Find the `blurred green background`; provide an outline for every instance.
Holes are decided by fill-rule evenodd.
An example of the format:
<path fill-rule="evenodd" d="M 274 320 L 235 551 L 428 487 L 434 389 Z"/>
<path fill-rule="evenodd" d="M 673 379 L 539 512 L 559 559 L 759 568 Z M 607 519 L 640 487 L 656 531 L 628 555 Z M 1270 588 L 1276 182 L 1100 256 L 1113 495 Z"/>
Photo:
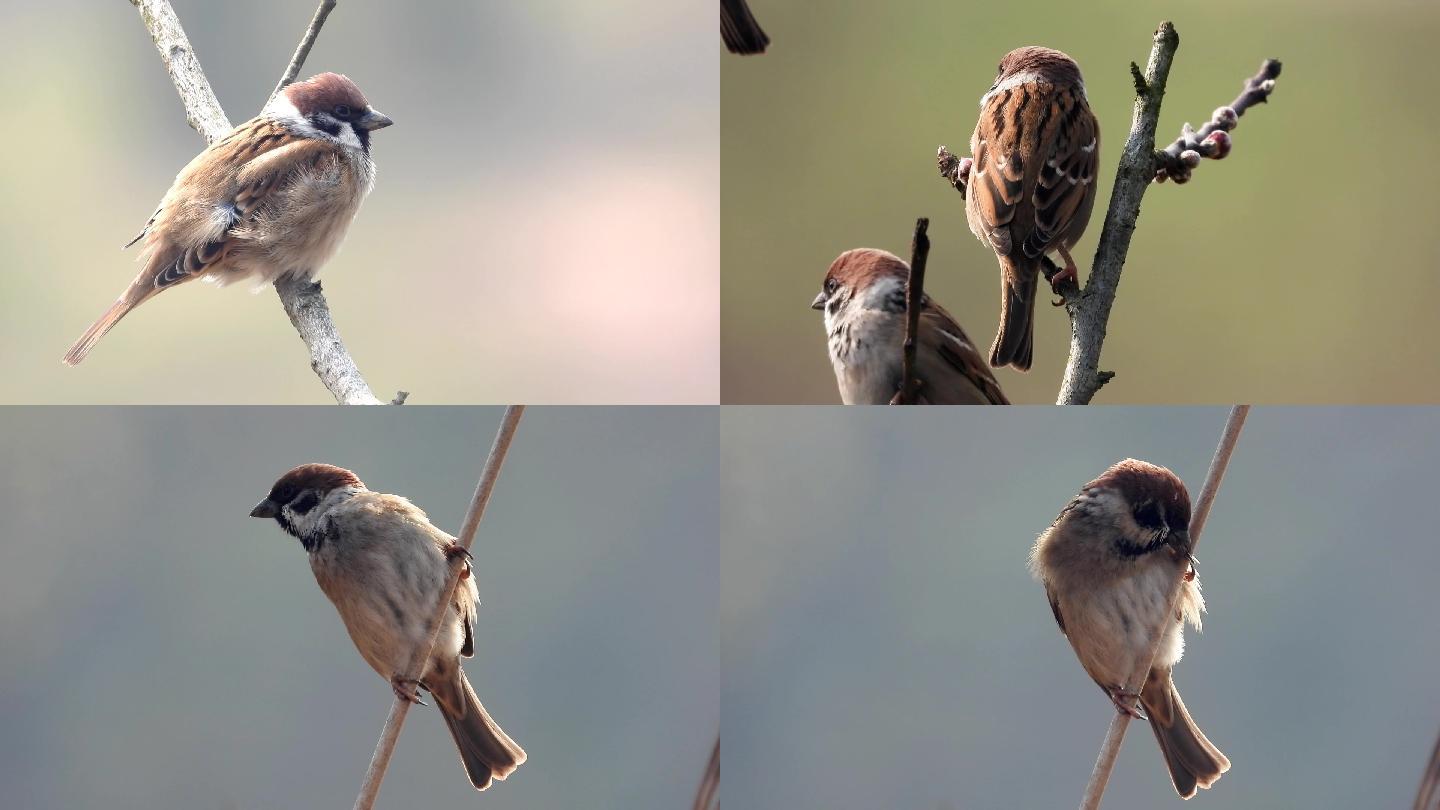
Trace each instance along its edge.
<path fill-rule="evenodd" d="M 1181 37 L 1156 137 L 1163 145 L 1234 98 L 1265 57 L 1281 58 L 1285 68 L 1270 102 L 1242 118 L 1229 159 L 1202 165 L 1189 185 L 1150 187 L 1129 255 L 1101 364 L 1119 374 L 1096 398 L 1102 403 L 1415 403 L 1440 401 L 1440 329 L 1433 311 L 1440 292 L 1440 235 L 1435 226 L 1440 167 L 1430 158 L 1440 120 L 1426 55 L 1440 35 L 1440 4 L 1409 0 L 1168 3 L 1031 0 L 990 4 L 933 0 L 812 4 L 754 0 L 751 7 L 775 42 L 763 57 L 722 58 L 722 400 L 740 403 L 839 402 L 819 314 L 807 308 L 832 260 L 849 247 L 882 247 L 907 258 L 915 218 L 932 218 L 927 291 L 952 312 L 976 342 L 988 348 L 998 319 L 999 271 L 992 254 L 969 233 L 960 196 L 936 175 L 936 146 L 967 154 L 978 107 L 1004 52 L 1024 44 L 1062 48 L 1079 61 L 1102 131 L 1101 177 L 1095 215 L 1074 256 L 1085 274 L 1093 258 L 1134 104 L 1129 62 L 1145 63 L 1157 23 L 1172 18 Z M 1066 314 L 1040 305 L 1032 373 L 997 372 L 1015 402 L 1054 403 L 1069 344 Z"/>
<path fill-rule="evenodd" d="M 1079 488 L 1115 461 L 1130 455 L 1172 467 L 1197 495 L 1225 419 L 1224 409 L 968 410 L 965 418 L 924 410 L 746 408 L 722 413 L 721 640 L 725 802 L 744 808 L 1057 808 L 1077 805 L 1114 709 L 1081 668 L 1025 566 L 1030 546 Z M 1233 761 L 1233 769 L 1197 800 L 1210 809 L 1410 807 L 1440 726 L 1440 651 L 1433 611 L 1440 547 L 1435 543 L 1434 460 L 1440 452 L 1440 413 L 1433 409 L 1259 409 L 1251 414 L 1196 552 L 1208 607 L 1203 634 L 1187 630 L 1187 654 L 1175 671 L 1176 682 L 1196 721 Z M 1106 796 L 1107 810 L 1179 806 L 1152 735 L 1143 724 L 1131 724 Z"/>
<path fill-rule="evenodd" d="M 378 0 L 343 0 L 330 17 L 301 75 L 331 70 L 348 74 L 396 124 L 373 140 L 378 179 L 344 246 L 321 275 L 341 335 L 379 397 L 410 390 L 413 403 L 712 403 L 718 401 L 718 70 L 713 6 L 701 0 L 659 0 L 389 3 Z M 144 223 L 180 168 L 202 149 L 139 15 L 128 2 L 0 0 L 0 29 L 8 58 L 0 83 L 6 109 L 0 231 L 8 255 L 0 287 L 0 403 L 327 403 L 333 401 L 309 369 L 308 358 L 272 290 L 214 289 L 196 283 L 148 302 L 110 334 L 78 370 L 61 367 L 60 355 L 136 275 L 135 253 L 118 250 Z M 173 4 L 228 116 L 236 124 L 256 114 L 284 69 L 317 4 L 282 0 L 230 3 L 178 0 Z"/>
<path fill-rule="evenodd" d="M 411 409 L 8 409 L 0 430 L 0 517 L 0 803 L 7 808 L 309 808 L 350 806 L 392 700 L 389 688 L 361 659 L 316 583 L 300 545 L 273 523 L 247 517 L 278 476 L 297 463 L 320 459 L 350 467 L 373 489 L 410 496 L 443 530 L 458 530 L 500 418 L 499 409 L 431 408 L 421 420 Z M 477 654 L 464 665 L 482 700 L 531 757 L 509 780 L 476 797 L 441 720 L 431 708 L 411 712 L 381 792 L 380 807 L 657 808 L 689 806 L 718 729 L 717 422 L 714 409 L 539 408 L 527 410 L 473 548 L 481 601 Z"/>

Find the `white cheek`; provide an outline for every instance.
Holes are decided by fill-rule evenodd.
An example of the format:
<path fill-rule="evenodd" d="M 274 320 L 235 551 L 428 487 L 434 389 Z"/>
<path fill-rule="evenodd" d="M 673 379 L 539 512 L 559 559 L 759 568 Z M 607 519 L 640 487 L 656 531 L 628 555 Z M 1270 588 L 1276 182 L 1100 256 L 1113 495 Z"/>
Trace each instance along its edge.
<path fill-rule="evenodd" d="M 863 308 L 883 310 L 889 298 L 899 289 L 903 288 L 904 284 L 900 279 L 891 277 L 883 277 L 873 282 L 856 296 L 856 303 Z"/>
<path fill-rule="evenodd" d="M 340 122 L 340 132 L 337 139 L 346 146 L 358 150 L 363 147 L 351 124 L 346 122 Z"/>
<path fill-rule="evenodd" d="M 268 104 L 262 112 L 269 116 L 297 126 L 308 126 L 306 119 L 298 113 L 298 109 L 282 94 L 277 96 Z"/>

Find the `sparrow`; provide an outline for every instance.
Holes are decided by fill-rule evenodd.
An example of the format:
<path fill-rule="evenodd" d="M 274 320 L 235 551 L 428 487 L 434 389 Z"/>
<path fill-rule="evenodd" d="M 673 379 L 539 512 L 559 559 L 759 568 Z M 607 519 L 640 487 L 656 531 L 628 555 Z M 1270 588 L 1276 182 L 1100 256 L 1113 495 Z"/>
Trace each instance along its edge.
<path fill-rule="evenodd" d="M 1228 758 L 1197 728 L 1172 681 L 1172 669 L 1183 655 L 1183 621 L 1199 630 L 1204 606 L 1191 555 L 1189 494 L 1180 478 L 1166 468 L 1126 458 L 1083 487 L 1036 542 L 1030 557 L 1031 572 L 1043 583 L 1056 620 L 1085 669 L 1121 712 L 1139 718 L 1147 716 L 1179 796 L 1189 799 L 1198 788 L 1209 788 L 1231 766 Z M 1138 697 L 1146 712 L 1142 716 L 1132 705 L 1137 694 L 1129 682 L 1146 663 L 1158 640 L 1160 645 Z M 1178 580 L 1180 587 L 1173 613 L 1168 599 Z"/>
<path fill-rule="evenodd" d="M 494 779 L 503 780 L 528 758 L 523 749 L 501 730 L 478 699 L 460 666 L 460 657 L 473 657 L 478 592 L 467 552 L 454 538 L 432 525 L 425 513 L 404 497 L 370 491 L 352 471 L 327 464 L 313 463 L 297 466 L 277 480 L 265 498 L 249 512 L 252 517 L 274 519 L 284 531 L 297 538 L 307 553 L 318 585 L 335 606 L 360 655 L 390 684 L 398 698 L 420 703 L 415 686 L 429 690 L 452 735 L 472 785 L 484 791 Z M 414 649 L 425 641 L 426 628 L 449 573 L 451 559 L 466 557 L 462 578 L 453 595 L 429 659 L 418 681 L 405 681 L 404 674 Z"/>
<path fill-rule="evenodd" d="M 823 311 L 829 351 L 844 404 L 889 404 L 898 391 L 903 378 L 902 355 L 906 329 L 906 299 L 910 267 L 900 258 L 882 250 L 864 248 L 845 251 L 831 264 L 820 291 L 810 306 Z M 915 371 L 921 383 L 917 396 L 918 404 L 1009 404 L 993 375 L 959 324 L 927 295 L 922 298 Z"/>
<path fill-rule="evenodd" d="M 995 83 L 980 101 L 980 115 L 971 140 L 973 166 L 966 196 L 967 221 L 972 232 L 997 255 L 1002 271 L 1001 322 L 990 353 L 990 364 L 1028 370 L 1032 364 L 1034 307 L 1041 261 L 1050 251 L 1059 251 L 1067 266 L 1050 281 L 1054 287 L 1077 274 L 1069 251 L 1084 233 L 1094 204 L 1099 142 L 1099 125 L 1089 106 L 1078 66 L 1066 53 L 1031 45 L 1009 52 L 1000 63 Z"/>
<path fill-rule="evenodd" d="M 750 11 L 745 0 L 721 0 L 721 30 L 724 43 L 730 52 L 740 54 L 754 54 L 763 53 L 770 41 Z"/>
<path fill-rule="evenodd" d="M 130 311 L 159 292 L 200 277 L 223 285 L 255 276 L 259 286 L 285 276 L 309 280 L 336 251 L 374 180 L 375 166 L 370 154 L 370 133 L 394 122 L 370 106 L 357 86 L 343 75 L 326 73 L 288 85 L 254 118 L 241 124 L 193 159 L 178 175 L 145 227 L 126 247 L 142 241 L 141 271 L 110 308 L 93 323 L 62 358 L 65 365 L 80 364 L 96 343 Z"/>

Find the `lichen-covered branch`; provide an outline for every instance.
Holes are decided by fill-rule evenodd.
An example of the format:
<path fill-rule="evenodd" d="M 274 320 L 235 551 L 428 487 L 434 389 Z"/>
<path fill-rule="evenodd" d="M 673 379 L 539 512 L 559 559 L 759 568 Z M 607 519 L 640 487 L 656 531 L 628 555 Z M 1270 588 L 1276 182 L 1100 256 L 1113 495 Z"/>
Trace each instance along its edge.
<path fill-rule="evenodd" d="M 906 297 L 906 323 L 905 338 L 902 348 L 902 380 L 900 388 L 889 404 L 914 404 L 921 384 L 915 367 L 919 336 L 919 322 L 924 300 L 924 278 L 929 249 L 928 230 L 929 218 L 917 218 L 911 248 L 911 257 Z"/>
<path fill-rule="evenodd" d="M 513 405 L 506 408 L 464 520 L 454 541 L 467 552 L 453 556 L 447 581 L 439 595 L 426 627 L 424 642 L 413 649 L 401 681 L 414 683 L 419 680 L 428 661 L 457 586 L 466 570 L 468 554 L 524 411 L 524 405 Z M 370 810 L 373 806 L 412 701 L 396 695 L 355 803 L 354 810 Z"/>
<path fill-rule="evenodd" d="M 232 127 L 199 64 L 198 59 L 173 9 L 168 0 L 130 0 L 140 13 L 185 108 L 188 124 L 211 144 L 229 132 Z"/>
<path fill-rule="evenodd" d="M 1118 167 L 1110 201 L 1092 267 L 1083 292 L 1065 299 L 1072 326 L 1071 348 L 1056 404 L 1088 404 L 1099 390 L 1113 375 L 1100 371 L 1099 360 L 1120 277 L 1139 215 L 1142 198 L 1154 175 L 1155 135 L 1169 71 L 1179 43 L 1179 35 L 1167 20 L 1157 28 L 1142 82 L 1137 80 L 1137 94 L 1130 131 Z"/>
<path fill-rule="evenodd" d="M 285 276 L 275 281 L 275 287 L 289 319 L 309 351 L 312 370 L 327 386 L 340 404 L 382 404 L 367 385 L 343 344 L 333 322 L 319 282 Z M 409 393 L 401 390 L 389 404 L 402 405 Z"/>
<path fill-rule="evenodd" d="M 1076 281 L 1065 281 L 1055 289 L 1070 316 L 1072 331 L 1069 355 L 1056 404 L 1088 404 L 1115 373 L 1099 369 L 1100 357 L 1119 282 L 1146 189 L 1153 180 L 1173 179 L 1183 183 L 1204 156 L 1219 160 L 1229 153 L 1231 142 L 1228 134 L 1246 109 L 1269 98 L 1281 69 L 1279 61 L 1266 59 L 1257 75 L 1247 80 L 1243 92 L 1231 105 L 1217 109 L 1211 121 L 1197 131 L 1186 125 L 1180 138 L 1163 151 L 1155 151 L 1155 136 L 1169 72 L 1180 38 L 1168 20 L 1157 28 L 1145 71 L 1132 62 L 1130 70 L 1136 96 L 1132 125 L 1117 169 L 1114 187 L 1090 273 L 1083 290 Z M 956 156 L 942 145 L 936 154 L 939 173 L 964 197 L 972 159 Z M 1058 271 L 1056 265 L 1045 256 L 1041 269 L 1048 281 Z"/>
<path fill-rule="evenodd" d="M 1207 520 L 1250 408 L 1248 405 L 1236 405 L 1231 410 L 1195 506 L 1189 532 L 1192 553 Z M 1105 735 L 1095 767 L 1082 799 L 1081 810 L 1098 810 L 1131 716 L 1123 712 L 1117 712 L 1113 717 Z M 1132 677 L 1131 683 L 1144 685 L 1165 635 L 1163 626 L 1155 628 L 1152 637 L 1157 641 L 1143 665 Z M 1186 575 L 1182 574 L 1172 585 L 1168 601 L 1171 609 L 1161 614 L 1162 621 L 1169 621 L 1177 615 L 1176 603 Z M 1140 691 L 1138 687 L 1134 690 L 1137 697 Z"/>
<path fill-rule="evenodd" d="M 318 283 L 277 281 L 275 287 L 287 313 L 309 350 L 314 371 L 339 404 L 380 404 L 347 352 L 335 328 Z M 168 0 L 130 0 L 141 15 L 185 108 L 188 123 L 211 144 L 233 129 L 211 87 L 172 7 Z M 319 31 L 337 0 L 323 0 L 276 90 L 280 90 L 298 75 Z M 402 404 L 407 394 L 401 392 L 391 404 Z"/>

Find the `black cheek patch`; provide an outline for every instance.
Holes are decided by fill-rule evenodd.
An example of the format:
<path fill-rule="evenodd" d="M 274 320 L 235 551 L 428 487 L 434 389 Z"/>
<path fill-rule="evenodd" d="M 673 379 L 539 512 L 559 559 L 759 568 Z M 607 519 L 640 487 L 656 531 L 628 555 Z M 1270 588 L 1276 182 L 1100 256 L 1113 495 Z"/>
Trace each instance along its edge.
<path fill-rule="evenodd" d="M 313 491 L 307 491 L 290 504 L 290 509 L 297 514 L 306 514 L 318 504 L 319 500 L 319 496 Z"/>
<path fill-rule="evenodd" d="M 340 135 L 342 125 L 327 116 L 316 116 L 311 119 L 312 124 L 318 129 L 325 132 L 331 136 L 338 138 Z"/>
<path fill-rule="evenodd" d="M 1133 516 L 1137 523 L 1144 528 L 1158 530 L 1166 527 L 1158 504 L 1152 501 L 1145 504 L 1135 510 Z"/>

